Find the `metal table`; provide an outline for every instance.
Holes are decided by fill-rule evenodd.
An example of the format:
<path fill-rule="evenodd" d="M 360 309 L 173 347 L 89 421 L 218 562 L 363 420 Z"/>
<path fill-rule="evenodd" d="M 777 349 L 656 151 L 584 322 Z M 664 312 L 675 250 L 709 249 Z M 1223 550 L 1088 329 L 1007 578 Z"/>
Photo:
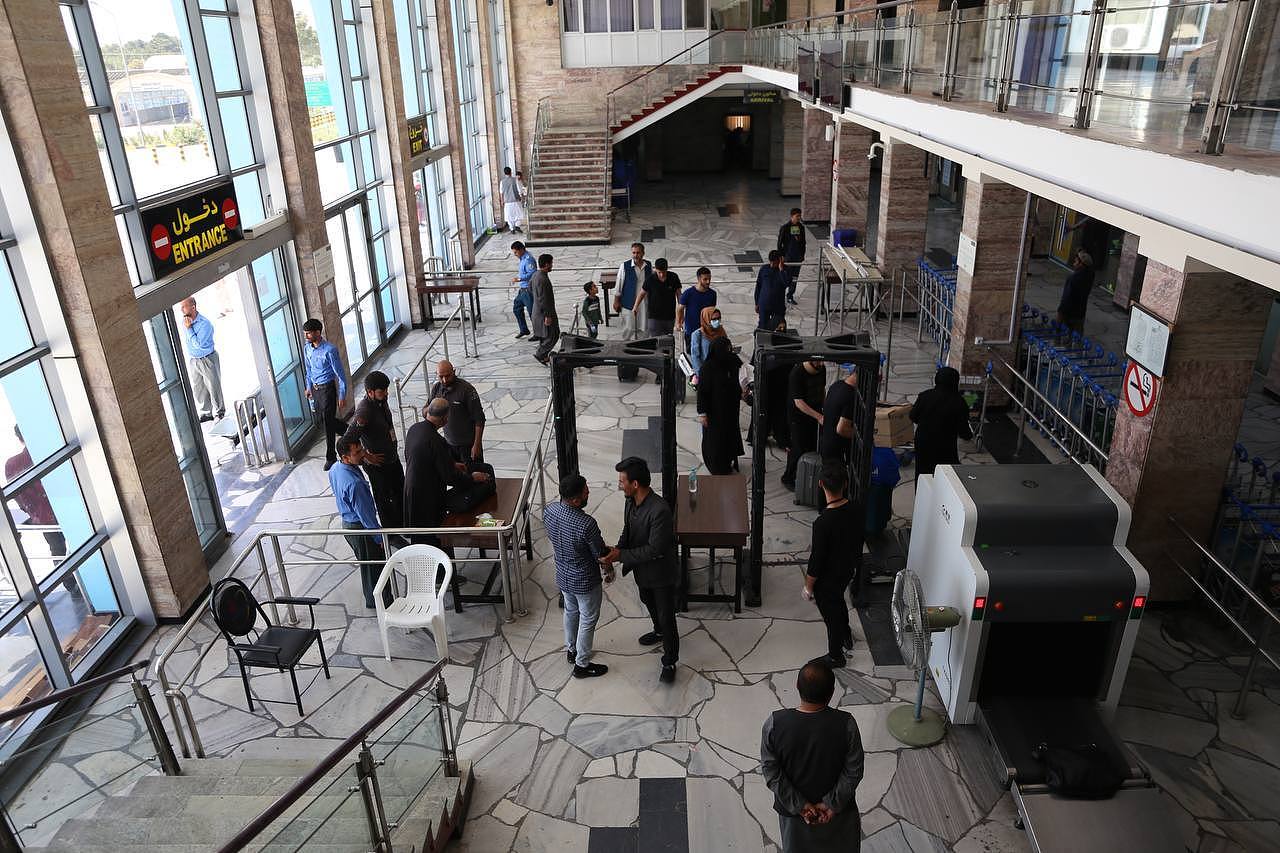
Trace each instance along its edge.
<path fill-rule="evenodd" d="M 675 533 L 681 556 L 681 576 L 677 599 L 677 610 L 686 611 L 688 602 L 733 603 L 735 613 L 740 613 L 744 550 L 750 531 L 748 515 L 747 483 L 744 475 L 736 473 L 727 475 L 706 475 L 697 477 L 698 489 L 696 495 L 689 492 L 687 475 L 680 476 L 677 483 Z M 694 548 L 706 548 L 711 552 L 707 593 L 689 593 L 688 566 L 690 551 Z M 732 593 L 715 594 L 715 552 L 717 548 L 733 549 L 735 565 Z"/>
<path fill-rule="evenodd" d="M 425 298 L 425 303 L 422 307 L 422 314 L 429 323 L 436 319 L 432 308 L 431 299 L 425 297 L 437 295 L 462 294 L 468 299 L 473 330 L 476 322 L 482 321 L 479 295 L 480 279 L 479 275 L 465 274 L 425 273 L 422 280 L 423 284 L 416 287 L 421 299 Z"/>

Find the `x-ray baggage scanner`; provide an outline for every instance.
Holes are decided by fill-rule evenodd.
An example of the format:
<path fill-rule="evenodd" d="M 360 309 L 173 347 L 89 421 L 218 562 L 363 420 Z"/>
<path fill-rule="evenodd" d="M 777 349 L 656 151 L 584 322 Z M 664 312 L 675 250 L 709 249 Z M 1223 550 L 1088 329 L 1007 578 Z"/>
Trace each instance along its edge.
<path fill-rule="evenodd" d="M 1128 505 L 1092 466 L 1046 465 L 944 465 L 918 480 L 907 568 L 919 575 L 927 605 L 955 607 L 962 615 L 960 623 L 933 643 L 928 666 L 952 724 L 979 724 L 992 742 L 1003 778 L 1010 787 L 1033 848 L 1038 851 L 1171 851 L 1183 847 L 1157 790 L 1111 733 L 1108 725 L 1121 693 L 1148 595 L 1148 574 L 1126 546 L 1131 517 Z M 1089 749 L 1096 761 L 1124 782 L 1112 797 L 1098 800 L 1068 799 L 1050 791 L 1047 767 L 1035 754 L 1040 745 Z"/>

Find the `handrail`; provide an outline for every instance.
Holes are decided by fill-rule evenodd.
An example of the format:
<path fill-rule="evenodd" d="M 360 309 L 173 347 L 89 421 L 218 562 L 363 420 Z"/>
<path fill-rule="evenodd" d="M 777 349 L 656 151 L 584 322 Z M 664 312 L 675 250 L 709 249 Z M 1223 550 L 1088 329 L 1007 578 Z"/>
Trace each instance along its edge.
<path fill-rule="evenodd" d="M 145 669 L 149 666 L 150 660 L 143 660 L 82 680 L 69 687 L 57 690 L 39 699 L 24 703 L 0 713 L 0 725 L 46 707 L 83 694 L 95 688 Z"/>
<path fill-rule="evenodd" d="M 242 849 L 281 816 L 355 748 L 359 746 L 371 732 L 383 723 L 409 699 L 423 689 L 430 682 L 439 677 L 447 661 L 443 660 L 435 663 L 422 675 L 324 757 L 285 792 L 261 812 L 234 836 L 219 848 L 219 853 L 233 853 Z"/>
<path fill-rule="evenodd" d="M 188 619 L 173 637 L 169 645 L 155 660 L 155 674 L 170 710 L 183 755 L 193 754 L 203 758 L 203 750 L 190 709 L 182 690 L 199 669 L 216 642 L 206 643 L 181 679 L 170 685 L 166 666 L 181 644 L 205 616 L 211 597 L 211 591 L 192 612 Z M 256 552 L 262 567 L 249 583 L 250 588 L 265 576 L 270 589 L 271 576 L 262 549 L 263 541 L 272 540 L 282 594 L 290 595 L 285 561 L 279 548 L 279 538 L 311 536 L 401 536 L 474 534 L 477 528 L 431 527 L 427 528 L 381 528 L 369 530 L 351 530 L 339 528 L 260 530 L 232 563 L 225 577 L 232 577 Z M 483 528 L 484 533 L 502 536 L 516 534 L 526 524 L 534 474 L 538 473 L 541 498 L 545 505 L 545 487 L 542 474 L 545 467 L 544 451 L 553 410 L 552 398 L 549 392 L 542 423 L 523 476 L 513 517 L 501 525 Z M 512 610 L 523 615 L 525 607 L 518 563 L 512 570 L 513 588 L 508 593 Z M 190 751 L 175 701 L 182 705 L 183 716 L 193 737 Z M 357 564 L 357 560 L 299 561 L 294 564 Z"/>
<path fill-rule="evenodd" d="M 448 342 L 446 334 L 451 323 L 457 317 L 459 331 L 462 335 L 464 344 L 464 353 L 466 349 L 466 337 L 464 309 L 466 304 L 465 298 L 460 298 L 457 306 L 444 320 L 440 328 L 428 343 L 421 356 L 408 370 L 404 375 L 395 380 L 397 399 L 397 407 L 399 411 L 402 432 L 407 429 L 403 417 L 405 408 L 402 403 L 402 389 L 416 373 L 419 369 L 423 368 L 427 360 L 431 355 L 437 342 L 443 340 L 443 351 L 445 360 L 449 360 Z"/>
<path fill-rule="evenodd" d="M 683 54 L 693 50 L 703 44 L 709 42 L 725 33 L 740 32 L 746 32 L 750 30 L 743 28 L 731 28 L 716 31 L 694 43 L 685 47 L 665 60 L 648 68 L 611 90 L 606 95 L 607 99 L 620 90 L 661 68 L 673 62 Z"/>
<path fill-rule="evenodd" d="M 1280 625 L 1280 616 L 1244 582 L 1194 537 L 1173 515 L 1167 517 L 1168 524 L 1178 531 L 1207 560 L 1242 593 L 1258 607 L 1269 621 L 1264 622 L 1260 637 L 1256 637 L 1234 616 L 1219 601 L 1203 584 L 1199 578 L 1185 567 L 1166 549 L 1166 553 L 1183 574 L 1236 629 L 1253 648 L 1235 705 L 1230 713 L 1237 719 L 1243 718 L 1245 704 L 1260 657 L 1265 658 L 1276 670 L 1280 672 L 1280 660 L 1263 648 L 1273 628 Z"/>
<path fill-rule="evenodd" d="M 545 131 L 550 122 L 550 116 L 551 110 L 550 95 L 539 98 L 535 119 L 535 128 L 530 155 L 530 162 L 528 186 L 526 197 L 526 215 L 525 219 L 528 230 L 532 231 L 534 204 L 534 192 L 535 182 L 539 170 L 540 148 Z"/>
<path fill-rule="evenodd" d="M 855 9 L 826 13 L 787 20 L 770 24 L 764 24 L 751 27 L 748 31 L 752 32 L 787 27 L 791 25 L 835 18 L 851 17 L 859 14 L 874 13 L 886 9 L 912 5 L 925 0 L 892 0 L 882 3 L 878 0 L 874 6 Z"/>

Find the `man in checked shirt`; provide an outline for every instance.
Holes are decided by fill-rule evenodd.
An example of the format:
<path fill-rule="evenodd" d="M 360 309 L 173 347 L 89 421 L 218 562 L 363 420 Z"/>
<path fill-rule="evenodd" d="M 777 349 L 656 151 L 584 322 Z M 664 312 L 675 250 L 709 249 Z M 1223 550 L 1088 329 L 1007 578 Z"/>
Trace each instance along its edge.
<path fill-rule="evenodd" d="M 574 678 L 588 678 L 602 676 L 608 671 L 607 665 L 590 663 L 594 633 L 602 604 L 602 581 L 611 582 L 614 576 L 613 571 L 602 569 L 598 560 L 608 552 L 597 522 L 583 510 L 589 496 L 589 489 L 582 475 L 570 474 L 560 481 L 560 501 L 546 504 L 543 514 L 544 527 L 552 544 L 556 569 L 556 582 L 564 601 L 564 623 L 567 659 L 573 666 Z"/>

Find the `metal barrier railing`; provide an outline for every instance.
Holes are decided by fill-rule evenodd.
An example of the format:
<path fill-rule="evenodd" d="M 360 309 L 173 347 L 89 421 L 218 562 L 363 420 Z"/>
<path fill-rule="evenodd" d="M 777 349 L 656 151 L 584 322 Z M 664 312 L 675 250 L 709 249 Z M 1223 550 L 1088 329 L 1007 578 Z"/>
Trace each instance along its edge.
<path fill-rule="evenodd" d="M 110 697 L 96 700 L 92 715 L 84 719 L 69 717 L 47 724 L 39 730 L 17 751 L 0 761 L 0 772 L 7 777 L 19 763 L 28 760 L 43 760 L 44 753 L 56 750 L 72 736 L 103 724 L 118 726 L 123 722 L 122 716 L 136 711 L 155 751 L 152 755 L 111 767 L 109 778 L 95 780 L 93 784 L 63 802 L 60 797 L 52 798 L 59 804 L 36 816 L 12 811 L 14 802 L 0 803 L 0 852 L 13 853 L 22 850 L 21 833 L 40 829 L 41 825 L 56 815 L 65 815 L 78 804 L 83 809 L 96 804 L 103 790 L 141 768 L 158 769 L 166 775 L 181 775 L 180 767 L 155 705 L 149 685 L 138 676 L 147 668 L 149 661 L 140 661 L 92 677 L 0 713 L 0 732 L 4 732 L 12 723 L 42 709 L 69 701 L 128 677 L 129 688 Z M 127 759 L 136 758 L 132 752 L 123 752 Z"/>
<path fill-rule="evenodd" d="M 980 424 L 985 424 L 991 384 L 999 388 L 1019 411 L 1018 424 L 1018 436 L 1015 446 L 1015 453 L 1021 450 L 1028 421 L 1066 455 L 1083 464 L 1093 465 L 1101 471 L 1105 469 L 1108 453 L 1068 417 L 1067 413 L 1058 408 L 1055 402 L 1046 396 L 1025 376 L 1006 360 L 992 353 L 992 358 L 987 364 L 984 378 Z M 1011 379 L 1009 385 L 996 376 L 997 369 Z M 981 447 L 981 432 L 977 439 Z"/>
<path fill-rule="evenodd" d="M 246 398 L 233 402 L 233 411 L 240 439 L 240 446 L 245 467 L 261 467 L 271 463 L 274 459 L 271 451 L 267 433 L 266 410 L 262 403 L 259 391 Z"/>
<path fill-rule="evenodd" d="M 1182 564 L 1172 549 L 1166 549 L 1166 554 L 1217 611 L 1241 636 L 1251 648 L 1249 658 L 1236 701 L 1231 711 L 1233 717 L 1240 719 L 1245 716 L 1246 702 L 1254 681 L 1259 663 L 1264 660 L 1280 673 L 1280 660 L 1267 647 L 1280 620 L 1280 616 L 1226 565 L 1196 540 L 1174 517 L 1169 516 L 1168 523 L 1184 542 L 1193 548 L 1199 563 L 1199 571 L 1192 571 Z M 1224 600 L 1223 590 L 1229 590 L 1240 600 L 1236 607 Z"/>
<path fill-rule="evenodd" d="M 946 363 L 950 350 L 954 313 L 958 267 L 940 268 L 925 258 L 917 260 L 917 275 L 916 279 L 919 310 L 917 314 L 917 341 L 922 342 L 926 333 L 938 346 L 936 362 Z"/>
<path fill-rule="evenodd" d="M 289 567 L 375 564 L 382 565 L 382 561 L 362 561 L 355 559 L 285 559 L 282 540 L 360 536 L 379 536 L 388 557 L 394 551 L 391 537 L 435 535 L 494 535 L 501 569 L 504 617 L 507 622 L 526 613 L 520 550 L 529 532 L 535 480 L 541 507 L 546 505 L 545 472 L 547 461 L 545 452 L 551 432 L 552 404 L 548 394 L 546 411 L 522 478 L 513 516 L 503 524 L 487 527 L 384 528 L 369 530 L 330 528 L 260 531 L 233 562 L 224 577 L 241 576 L 252 591 L 261 588 L 273 620 L 280 622 L 282 608 L 289 625 L 299 621 L 292 603 L 280 608 L 273 599 L 295 596 L 289 573 Z M 181 676 L 174 678 L 167 667 L 197 626 L 209 618 L 211 595 L 206 595 L 155 661 L 155 675 L 161 685 L 183 756 L 204 757 L 204 748 L 184 690 L 212 649 L 223 642 L 215 629 L 212 640 L 204 644 Z M 453 558 L 454 564 L 495 562 L 489 557 Z M 256 572 L 248 568 L 254 556 L 258 567 Z M 271 548 L 272 560 L 266 558 L 265 547 Z"/>

